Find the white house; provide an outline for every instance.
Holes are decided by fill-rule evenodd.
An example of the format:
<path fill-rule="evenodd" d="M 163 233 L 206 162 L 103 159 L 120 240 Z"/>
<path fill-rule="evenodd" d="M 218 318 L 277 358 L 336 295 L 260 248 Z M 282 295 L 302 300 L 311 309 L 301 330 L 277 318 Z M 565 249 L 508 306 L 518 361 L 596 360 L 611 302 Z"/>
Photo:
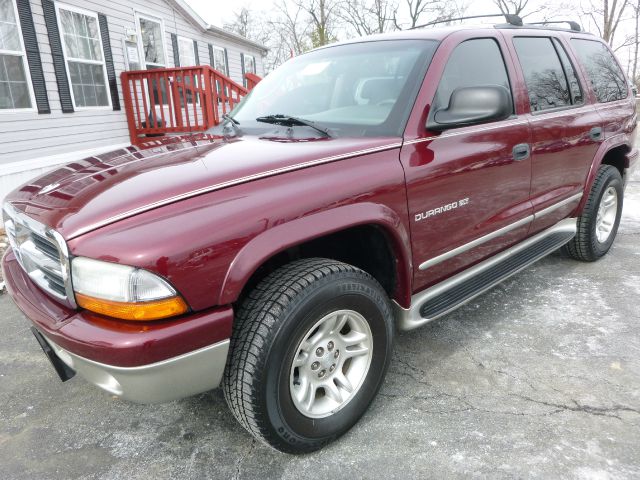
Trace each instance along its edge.
<path fill-rule="evenodd" d="M 0 202 L 10 190 L 54 166 L 131 144 L 124 110 L 120 75 L 121 71 L 207 64 L 240 83 L 244 82 L 244 73 L 263 75 L 263 56 L 267 53 L 264 46 L 205 22 L 183 0 L 0 0 Z"/>

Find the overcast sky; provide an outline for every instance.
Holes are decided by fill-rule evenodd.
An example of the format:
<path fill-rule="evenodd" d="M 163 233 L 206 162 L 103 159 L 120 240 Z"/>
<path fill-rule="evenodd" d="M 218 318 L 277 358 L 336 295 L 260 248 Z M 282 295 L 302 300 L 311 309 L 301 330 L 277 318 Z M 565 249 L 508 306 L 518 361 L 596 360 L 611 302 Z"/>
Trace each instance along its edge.
<path fill-rule="evenodd" d="M 217 26 L 221 26 L 225 22 L 232 20 L 235 12 L 239 11 L 244 6 L 251 10 L 266 11 L 272 8 L 274 0 L 231 0 L 227 2 L 206 0 L 186 0 L 202 17 L 206 21 Z M 469 6 L 466 11 L 466 15 L 484 14 L 500 11 L 495 6 L 491 0 L 467 0 Z M 404 6 L 404 1 L 401 0 L 400 4 Z"/>
<path fill-rule="evenodd" d="M 221 27 L 226 22 L 230 22 L 234 17 L 234 12 L 238 12 L 244 6 L 254 12 L 268 12 L 272 7 L 275 0 L 192 0 L 186 0 L 199 15 L 207 22 Z M 500 11 L 491 0 L 466 0 L 467 7 L 465 15 L 474 15 L 494 13 Z M 581 0 L 563 0 L 562 3 L 576 6 L 575 9 L 569 8 L 567 15 L 563 15 L 563 20 L 567 19 L 581 21 L 578 14 Z M 619 30 L 616 35 L 617 41 L 621 42 L 624 36 L 633 32 L 634 23 L 630 20 L 622 21 Z M 629 55 L 631 50 L 626 49 L 615 52 L 623 65 L 630 65 Z M 547 5 L 554 4 L 559 0 L 531 0 L 531 5 Z M 543 19 L 542 14 L 535 14 L 527 17 L 526 21 L 538 21 Z M 405 8 L 405 0 L 400 0 L 399 21 L 403 21 L 403 8 Z M 474 22 L 481 23 L 498 23 L 500 19 L 488 19 L 483 22 L 479 20 Z M 597 32 L 593 27 L 585 25 L 586 30 Z M 428 21 L 428 15 L 425 15 L 426 21 Z M 629 9 L 627 16 L 631 13 Z"/>

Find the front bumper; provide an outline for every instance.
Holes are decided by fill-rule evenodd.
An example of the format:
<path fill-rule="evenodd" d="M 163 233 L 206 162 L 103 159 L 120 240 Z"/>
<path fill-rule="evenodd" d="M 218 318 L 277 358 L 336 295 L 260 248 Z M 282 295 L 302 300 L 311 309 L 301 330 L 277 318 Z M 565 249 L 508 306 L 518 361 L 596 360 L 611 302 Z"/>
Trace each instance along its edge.
<path fill-rule="evenodd" d="M 47 341 L 61 361 L 90 383 L 112 394 L 133 402 L 146 404 L 167 402 L 207 391 L 217 387 L 221 382 L 229 346 L 229 339 L 210 346 L 172 358 L 151 364 L 135 367 L 119 367 L 96 362 L 74 354 L 62 348 L 47 338 Z"/>
<path fill-rule="evenodd" d="M 129 322 L 110 319 L 87 311 L 71 309 L 55 301 L 36 286 L 20 266 L 12 251 L 8 250 L 2 261 L 2 269 L 8 292 L 18 307 L 29 319 L 62 361 L 85 379 L 110 393 L 139 403 L 154 403 L 172 400 L 218 387 L 224 371 L 234 312 L 230 306 L 208 310 L 173 319 L 150 322 Z"/>

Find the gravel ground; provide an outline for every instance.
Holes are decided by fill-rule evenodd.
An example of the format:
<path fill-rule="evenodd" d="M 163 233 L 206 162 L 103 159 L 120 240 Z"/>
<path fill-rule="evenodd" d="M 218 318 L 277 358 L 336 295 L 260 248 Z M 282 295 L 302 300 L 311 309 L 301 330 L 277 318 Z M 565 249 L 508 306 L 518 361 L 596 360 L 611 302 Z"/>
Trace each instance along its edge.
<path fill-rule="evenodd" d="M 554 254 L 445 318 L 397 338 L 394 360 L 379 396 L 359 424 L 338 441 L 322 451 L 304 456 L 286 456 L 257 443 L 232 419 L 219 390 L 164 405 L 140 406 L 121 401 L 102 393 L 77 378 L 65 384 L 59 383 L 28 329 L 28 324 L 6 295 L 0 295 L 0 316 L 3 334 L 0 338 L 0 462 L 2 479 L 84 479 L 317 478 L 511 478 L 640 479 L 640 311 L 637 305 L 640 287 L 640 174 L 628 187 L 620 235 L 609 255 L 597 263 L 583 264 Z"/>

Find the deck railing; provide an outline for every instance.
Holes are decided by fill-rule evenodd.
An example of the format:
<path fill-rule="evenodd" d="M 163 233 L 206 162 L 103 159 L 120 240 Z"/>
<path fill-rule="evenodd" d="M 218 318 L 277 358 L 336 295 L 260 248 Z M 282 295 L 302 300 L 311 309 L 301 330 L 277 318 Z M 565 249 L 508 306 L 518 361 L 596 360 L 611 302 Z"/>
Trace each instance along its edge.
<path fill-rule="evenodd" d="M 122 72 L 121 76 L 125 109 L 132 144 L 137 145 L 151 136 L 158 136 L 174 133 L 188 133 L 204 131 L 220 123 L 222 115 L 230 112 L 261 78 L 247 73 L 247 89 L 209 66 L 197 66 L 193 67 L 168 68 Z"/>

